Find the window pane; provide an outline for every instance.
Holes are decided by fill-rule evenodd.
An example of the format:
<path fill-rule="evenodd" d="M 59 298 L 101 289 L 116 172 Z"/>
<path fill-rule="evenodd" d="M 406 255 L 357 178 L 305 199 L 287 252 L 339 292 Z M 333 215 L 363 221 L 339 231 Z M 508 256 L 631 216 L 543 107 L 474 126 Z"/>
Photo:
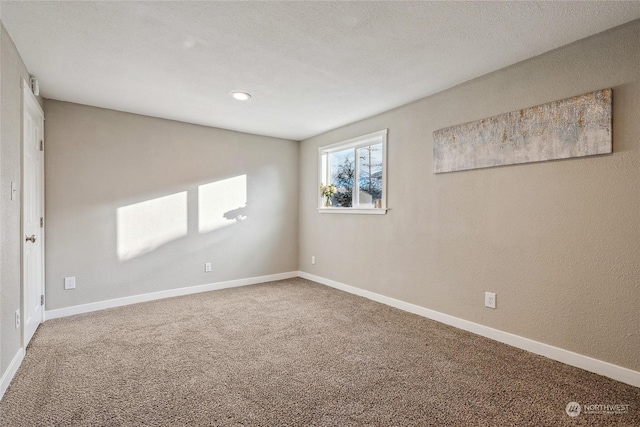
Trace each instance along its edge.
<path fill-rule="evenodd" d="M 359 205 L 365 205 L 374 206 L 377 200 L 381 200 L 382 196 L 383 171 L 382 150 L 382 143 L 359 148 L 357 152 L 359 171 Z"/>
<path fill-rule="evenodd" d="M 337 207 L 352 207 L 353 199 L 353 189 L 355 177 L 355 150 L 351 148 L 330 153 L 330 165 L 331 183 L 337 187 L 337 191 L 332 198 L 332 206 Z"/>

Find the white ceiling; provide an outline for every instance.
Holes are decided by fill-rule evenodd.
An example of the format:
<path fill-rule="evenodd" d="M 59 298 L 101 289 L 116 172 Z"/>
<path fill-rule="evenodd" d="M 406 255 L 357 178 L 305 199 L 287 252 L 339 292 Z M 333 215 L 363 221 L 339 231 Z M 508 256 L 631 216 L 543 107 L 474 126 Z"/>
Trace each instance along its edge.
<path fill-rule="evenodd" d="M 610 28 L 640 18 L 640 1 L 590 2 L 160 2 L 14 2 L 2 1 L 0 16 L 31 73 L 39 79 L 43 97 L 257 134 L 300 140 L 407 103 Z M 254 95 L 248 102 L 235 101 L 228 92 L 241 89 Z"/>

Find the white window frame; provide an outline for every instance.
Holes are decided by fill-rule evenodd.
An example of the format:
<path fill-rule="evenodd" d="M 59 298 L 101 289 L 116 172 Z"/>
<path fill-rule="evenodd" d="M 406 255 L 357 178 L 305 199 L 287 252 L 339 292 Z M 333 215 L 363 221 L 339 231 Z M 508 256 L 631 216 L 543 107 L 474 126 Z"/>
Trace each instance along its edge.
<path fill-rule="evenodd" d="M 318 148 L 318 167 L 317 204 L 319 213 L 342 214 L 386 214 L 387 210 L 387 139 L 388 129 L 384 129 L 379 131 L 329 145 L 323 146 Z M 324 207 L 324 199 L 320 193 L 319 189 L 322 184 L 328 184 L 330 163 L 329 161 L 323 162 L 323 158 L 327 158 L 330 153 L 352 148 L 357 151 L 358 148 L 369 146 L 369 145 L 382 144 L 382 185 L 381 208 L 376 208 L 369 205 L 359 205 L 359 199 L 358 183 L 359 181 L 359 163 L 356 156 L 355 162 L 356 174 L 354 181 L 353 202 L 353 207 Z"/>

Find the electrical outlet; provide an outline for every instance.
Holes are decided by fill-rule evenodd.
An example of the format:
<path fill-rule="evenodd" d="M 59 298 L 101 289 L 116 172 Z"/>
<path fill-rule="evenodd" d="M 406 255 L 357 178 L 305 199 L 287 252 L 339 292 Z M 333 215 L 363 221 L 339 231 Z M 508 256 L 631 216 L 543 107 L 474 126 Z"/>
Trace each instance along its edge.
<path fill-rule="evenodd" d="M 205 263 L 205 272 L 211 272 L 212 270 L 212 264 L 210 262 L 206 262 L 208 263 Z"/>
<path fill-rule="evenodd" d="M 314 265 L 316 264 L 316 260 L 315 256 L 312 256 L 311 259 L 311 264 Z"/>
<path fill-rule="evenodd" d="M 494 309 L 496 308 L 496 294 L 491 292 L 485 292 L 485 307 L 491 308 Z"/>
<path fill-rule="evenodd" d="M 20 326 L 20 311 L 18 308 L 15 313 L 15 327 L 17 330 Z"/>
<path fill-rule="evenodd" d="M 72 277 L 65 277 L 64 280 L 64 289 L 66 290 L 75 289 L 76 287 L 76 280 L 75 276 L 70 276 Z"/>

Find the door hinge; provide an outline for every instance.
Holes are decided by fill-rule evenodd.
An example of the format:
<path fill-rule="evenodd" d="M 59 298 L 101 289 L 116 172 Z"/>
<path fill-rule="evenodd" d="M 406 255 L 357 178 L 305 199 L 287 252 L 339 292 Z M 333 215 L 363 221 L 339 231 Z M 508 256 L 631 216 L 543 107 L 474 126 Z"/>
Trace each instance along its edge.
<path fill-rule="evenodd" d="M 42 151 L 44 150 L 44 144 L 43 140 L 40 140 L 40 143 L 39 150 Z"/>
<path fill-rule="evenodd" d="M 43 217 L 40 217 L 40 228 L 43 228 L 44 224 Z"/>
<path fill-rule="evenodd" d="M 41 307 L 42 306 L 44 306 L 45 302 L 45 296 L 46 295 L 42 294 L 40 300 Z"/>

